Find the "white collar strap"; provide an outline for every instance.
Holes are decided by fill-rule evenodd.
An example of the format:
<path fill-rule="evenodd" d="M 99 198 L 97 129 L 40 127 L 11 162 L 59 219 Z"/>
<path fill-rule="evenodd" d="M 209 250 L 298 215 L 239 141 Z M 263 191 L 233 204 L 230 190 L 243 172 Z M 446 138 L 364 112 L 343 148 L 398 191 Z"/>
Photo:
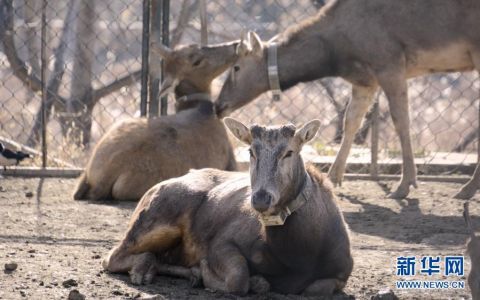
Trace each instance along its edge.
<path fill-rule="evenodd" d="M 198 101 L 212 101 L 211 96 L 209 93 L 193 93 L 195 94 L 191 94 L 180 97 L 175 101 L 179 102 Z"/>
<path fill-rule="evenodd" d="M 260 214 L 261 222 L 266 226 L 279 226 L 284 225 L 286 220 L 290 215 L 301 207 L 307 202 L 307 198 L 306 194 L 310 187 L 310 183 L 311 179 L 307 173 L 303 186 L 301 190 L 295 199 L 290 202 L 287 206 L 280 210 L 278 214 L 274 215 L 266 215 Z"/>
<path fill-rule="evenodd" d="M 272 92 L 274 102 L 280 100 L 281 92 L 279 77 L 278 64 L 277 43 L 273 42 L 268 45 L 267 50 L 267 66 L 268 76 L 270 89 Z"/>

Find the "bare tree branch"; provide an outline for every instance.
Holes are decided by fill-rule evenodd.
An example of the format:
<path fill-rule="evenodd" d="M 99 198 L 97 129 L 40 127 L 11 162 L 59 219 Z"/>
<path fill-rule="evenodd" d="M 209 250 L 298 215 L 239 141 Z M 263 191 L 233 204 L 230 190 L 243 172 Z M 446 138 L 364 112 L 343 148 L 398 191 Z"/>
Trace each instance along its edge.
<path fill-rule="evenodd" d="M 469 132 L 460 143 L 455 146 L 452 150 L 452 152 L 461 152 L 465 150 L 468 146 L 478 138 L 478 128 L 475 128 Z"/>
<path fill-rule="evenodd" d="M 12 0 L 5 0 L 0 3 L 0 20 L 3 20 L 0 32 L 0 39 L 2 40 L 3 50 L 9 62 L 11 68 L 15 76 L 20 79 L 23 83 L 35 92 L 37 91 L 41 91 L 42 88 L 40 79 L 33 74 L 29 74 L 26 63 L 18 57 L 14 41 L 14 26 L 13 22 L 14 12 Z"/>
<path fill-rule="evenodd" d="M 14 75 L 26 86 L 34 92 L 38 92 L 42 90 L 41 80 L 33 73 L 29 73 L 29 69 L 27 63 L 18 56 L 14 40 L 14 23 L 13 19 L 14 15 L 12 0 L 8 0 L 0 2 L 0 36 L 2 43 L 3 49 Z M 70 3 L 59 44 L 54 51 L 54 68 L 47 86 L 47 101 L 46 105 L 47 113 L 47 121 L 51 116 L 52 109 L 54 105 L 59 104 L 63 106 L 67 103 L 67 99 L 59 95 L 58 92 L 65 70 L 66 65 L 64 59 L 65 54 L 68 44 L 68 37 L 71 33 L 73 29 L 72 23 L 75 17 L 73 5 L 77 1 L 71 0 Z M 125 86 L 131 85 L 140 79 L 141 70 L 137 70 L 132 73 L 118 79 L 105 86 L 92 91 L 92 100 L 88 107 L 93 110 L 94 105 L 102 98 L 116 91 Z M 39 110 L 36 115 L 30 134 L 27 141 L 28 145 L 34 147 L 39 143 L 41 127 L 40 117 L 41 111 Z"/>
<path fill-rule="evenodd" d="M 89 144 L 91 131 L 93 104 L 93 95 L 94 91 L 92 85 L 93 75 L 93 64 L 95 55 L 94 51 L 95 33 L 95 25 L 97 17 L 95 10 L 95 0 L 78 0 L 80 3 L 76 22 L 74 49 L 74 59 L 72 72 L 75 77 L 71 84 L 71 94 L 66 106 L 66 114 L 59 116 L 62 127 L 62 132 L 65 138 L 67 134 L 71 136 L 73 141 L 79 145 L 82 144 L 85 146 Z"/>
<path fill-rule="evenodd" d="M 109 84 L 101 88 L 97 89 L 93 91 L 93 105 L 94 105 L 102 98 L 122 88 L 123 87 L 128 86 L 137 82 L 140 78 L 142 70 L 137 70 L 132 73 L 125 76 L 116 80 Z"/>
<path fill-rule="evenodd" d="M 171 35 L 170 44 L 173 49 L 180 41 L 186 28 L 188 27 L 188 23 L 190 19 L 193 12 L 197 9 L 198 5 L 198 1 L 195 1 L 192 5 L 191 0 L 183 0 L 179 16 L 177 22 L 177 24 Z"/>
<path fill-rule="evenodd" d="M 336 125 L 335 127 L 336 131 L 333 140 L 336 143 L 340 143 L 342 138 L 343 133 L 344 121 L 344 117 L 346 109 L 346 105 L 336 101 L 334 92 L 333 88 L 330 84 L 323 80 L 319 80 L 315 82 L 323 87 L 327 94 L 327 98 L 334 107 L 337 114 L 335 121 Z"/>

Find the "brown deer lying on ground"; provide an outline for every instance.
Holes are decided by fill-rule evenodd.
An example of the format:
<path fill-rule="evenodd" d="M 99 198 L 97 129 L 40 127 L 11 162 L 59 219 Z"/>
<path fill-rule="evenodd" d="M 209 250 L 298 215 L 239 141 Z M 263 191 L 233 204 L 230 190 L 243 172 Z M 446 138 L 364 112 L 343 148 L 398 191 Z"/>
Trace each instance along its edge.
<path fill-rule="evenodd" d="M 474 28 L 480 28 L 480 0 L 410 0 L 406 1 L 388 0 L 332 0 L 316 16 L 290 28 L 278 37 L 278 68 L 280 89 L 285 90 L 297 84 L 329 76 L 338 76 L 352 83 L 352 97 L 345 115 L 344 134 L 339 152 L 328 174 L 335 184 L 341 184 L 348 155 L 355 135 L 378 87 L 382 88 L 387 97 L 393 122 L 401 143 L 403 163 L 402 178 L 398 187 L 390 196 L 394 198 L 402 198 L 408 196 L 410 185 L 416 186 L 416 171 L 409 129 L 409 115 L 406 79 L 430 73 L 480 70 L 480 31 Z M 225 83 L 216 104 L 219 115 L 223 116 L 244 105 L 271 88 L 267 71 L 268 48 L 273 52 L 271 45 L 264 46 L 256 34 L 250 34 L 250 47 L 239 46 L 239 52 L 242 56 L 236 63 Z M 476 168 L 474 177 L 456 197 L 470 198 L 480 185 L 480 167 Z"/>
<path fill-rule="evenodd" d="M 465 201 L 464 206 L 464 218 L 470 235 L 470 239 L 467 245 L 467 251 L 470 256 L 471 260 L 471 270 L 468 277 L 468 283 L 471 290 L 473 300 L 480 300 L 480 238 L 476 236 L 471 221 L 468 207 L 469 203 Z"/>
<path fill-rule="evenodd" d="M 276 127 L 263 127 L 255 125 L 249 129 L 240 122 L 227 118 L 225 122 L 230 131 L 239 139 L 250 146 L 250 174 L 209 169 L 193 170 L 184 176 L 161 182 L 148 191 L 139 203 L 131 219 L 128 231 L 119 245 L 113 249 L 103 263 L 104 268 L 111 272 L 129 272 L 132 282 L 136 284 L 151 282 L 157 272 L 191 277 L 190 270 L 181 267 L 199 266 L 204 285 L 208 288 L 238 294 L 244 294 L 261 286 L 268 286 L 276 292 L 313 295 L 330 294 L 344 287 L 352 270 L 353 263 L 346 226 L 341 213 L 336 205 L 330 181 L 312 167 L 305 168 L 300 152 L 303 145 L 314 137 L 320 124 L 318 120 L 311 121 L 298 130 L 292 125 Z"/>
<path fill-rule="evenodd" d="M 189 169 L 209 167 L 227 170 L 236 170 L 236 163 L 231 145 L 223 124 L 216 116 L 213 105 L 209 97 L 211 82 L 234 62 L 237 42 L 201 47 L 194 45 L 187 46 L 174 50 L 158 45 L 154 48 L 164 59 L 166 73 L 161 90 L 163 94 L 175 88 L 177 114 L 150 119 L 144 118 L 130 119 L 112 127 L 97 144 L 74 192 L 74 200 L 86 199 L 95 200 L 112 198 L 118 200 L 139 200 L 146 191 L 160 181 L 185 174 Z"/>

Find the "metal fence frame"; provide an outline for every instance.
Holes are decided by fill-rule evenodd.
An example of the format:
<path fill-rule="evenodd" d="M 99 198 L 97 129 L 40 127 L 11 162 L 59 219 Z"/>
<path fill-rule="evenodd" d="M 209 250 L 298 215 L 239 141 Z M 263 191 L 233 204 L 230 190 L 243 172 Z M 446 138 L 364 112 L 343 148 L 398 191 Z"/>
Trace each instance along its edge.
<path fill-rule="evenodd" d="M 169 32 L 170 0 L 143 0 L 142 36 L 141 65 L 141 95 L 139 111 L 141 116 L 154 117 L 167 114 L 167 97 L 159 99 L 159 84 L 163 74 L 156 78 L 150 76 L 149 67 L 149 46 L 152 41 L 159 42 L 169 46 Z M 48 95 L 46 77 L 48 62 L 46 51 L 48 26 L 46 19 L 47 4 L 48 0 L 42 0 L 41 19 L 41 92 L 42 98 L 41 107 L 42 115 L 41 146 L 42 168 L 16 168 L 5 171 L 0 171 L 0 174 L 26 176 L 60 176 L 73 177 L 78 175 L 81 170 L 73 168 L 48 168 L 48 148 L 46 124 L 47 117 L 46 112 L 47 99 Z M 371 163 L 368 167 L 370 175 L 361 175 L 347 174 L 346 178 L 377 179 L 389 179 L 398 178 L 398 175 L 380 175 L 378 162 L 379 140 L 379 105 L 377 101 L 372 108 L 371 129 Z M 448 176 L 418 176 L 422 180 L 439 180 L 459 182 L 465 182 L 467 177 L 463 176 L 456 177 Z M 473 172 L 473 166 L 463 166 L 464 172 L 468 173 Z M 321 164 L 324 169 L 329 164 Z M 200 1 L 201 5 L 206 5 L 204 1 Z M 480 157 L 480 147 L 477 148 Z M 480 108 L 479 110 L 479 121 L 480 119 Z M 201 9 L 206 10 L 206 6 Z"/>

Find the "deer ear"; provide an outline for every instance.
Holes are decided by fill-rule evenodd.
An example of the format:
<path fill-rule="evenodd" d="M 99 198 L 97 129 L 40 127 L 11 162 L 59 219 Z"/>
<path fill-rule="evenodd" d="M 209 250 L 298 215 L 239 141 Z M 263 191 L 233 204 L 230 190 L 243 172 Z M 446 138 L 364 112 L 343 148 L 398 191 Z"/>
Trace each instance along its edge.
<path fill-rule="evenodd" d="M 246 33 L 242 32 L 240 41 L 236 48 L 236 55 L 240 57 L 244 56 L 249 53 L 250 48 L 245 38 L 245 34 Z"/>
<path fill-rule="evenodd" d="M 253 54 L 257 56 L 262 56 L 263 54 L 263 43 L 258 35 L 253 31 L 249 31 L 248 33 L 249 41 L 252 53 Z"/>
<path fill-rule="evenodd" d="M 305 144 L 306 143 L 314 138 L 321 124 L 322 123 L 318 120 L 316 119 L 311 121 L 306 124 L 295 133 L 295 137 L 299 140 L 301 145 Z"/>
<path fill-rule="evenodd" d="M 173 50 L 166 46 L 160 43 L 152 42 L 150 46 L 151 46 L 151 50 L 156 54 L 160 56 L 161 58 L 166 59 L 170 58 L 172 54 Z"/>
<path fill-rule="evenodd" d="M 235 137 L 241 141 L 247 144 L 251 144 L 252 140 L 252 137 L 250 131 L 244 124 L 237 120 L 232 118 L 227 117 L 223 120 L 226 126 Z"/>
<path fill-rule="evenodd" d="M 175 78 L 167 75 L 162 82 L 159 93 L 159 97 L 161 97 L 165 96 L 169 93 L 175 88 L 178 83 L 178 80 Z"/>

